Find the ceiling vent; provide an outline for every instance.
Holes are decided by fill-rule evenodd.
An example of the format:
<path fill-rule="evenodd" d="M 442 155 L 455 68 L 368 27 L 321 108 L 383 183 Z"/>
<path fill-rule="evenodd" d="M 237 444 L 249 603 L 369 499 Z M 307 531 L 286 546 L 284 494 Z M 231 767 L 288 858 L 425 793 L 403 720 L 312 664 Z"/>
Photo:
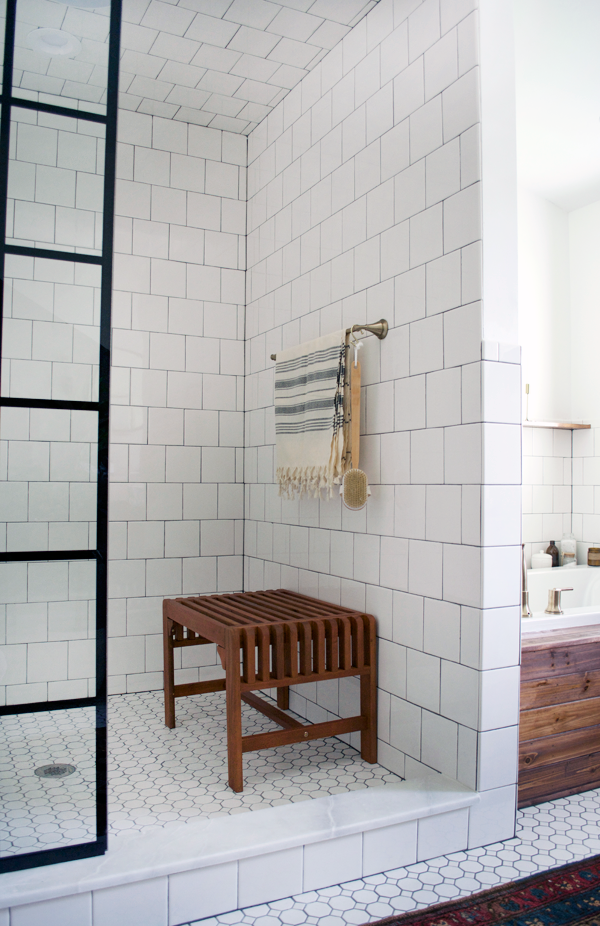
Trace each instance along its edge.
<path fill-rule="evenodd" d="M 81 49 L 81 43 L 76 37 L 66 31 L 50 28 L 40 28 L 29 33 L 27 37 L 27 41 L 30 47 L 37 52 L 41 52 L 50 56 L 54 56 L 75 57 Z"/>

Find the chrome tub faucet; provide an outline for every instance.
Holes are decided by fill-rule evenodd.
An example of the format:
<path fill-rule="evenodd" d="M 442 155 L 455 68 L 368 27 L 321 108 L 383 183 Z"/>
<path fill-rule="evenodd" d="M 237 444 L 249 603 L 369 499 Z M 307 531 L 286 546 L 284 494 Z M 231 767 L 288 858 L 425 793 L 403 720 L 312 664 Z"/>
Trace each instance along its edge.
<path fill-rule="evenodd" d="M 553 588 L 548 590 L 548 604 L 545 610 L 545 613 L 552 614 L 562 614 L 564 613 L 561 607 L 561 592 L 569 591 L 573 591 L 573 587 L 569 588 Z"/>

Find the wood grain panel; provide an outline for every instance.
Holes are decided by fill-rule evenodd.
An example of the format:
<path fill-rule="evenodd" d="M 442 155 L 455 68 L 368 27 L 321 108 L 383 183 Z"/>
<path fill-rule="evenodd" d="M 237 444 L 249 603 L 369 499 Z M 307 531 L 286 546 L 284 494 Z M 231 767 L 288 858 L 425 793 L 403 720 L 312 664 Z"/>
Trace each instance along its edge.
<path fill-rule="evenodd" d="M 600 723 L 600 698 L 593 698 L 561 705 L 557 705 L 521 712 L 520 719 L 520 738 L 525 740 L 552 735 Z"/>
<path fill-rule="evenodd" d="M 572 794 L 595 787 L 600 777 L 600 750 L 591 755 L 571 759 L 541 768 L 526 770 L 519 775 L 519 806 L 526 806 L 567 794 Z"/>
<path fill-rule="evenodd" d="M 600 749 L 600 725 L 592 726 L 551 736 L 522 741 L 519 748 L 519 769 L 529 769 L 554 763 L 579 756 L 588 755 Z"/>
<path fill-rule="evenodd" d="M 521 682 L 521 710 L 527 710 L 539 707 L 564 703 L 587 698 L 600 697 L 600 670 L 595 670 L 555 676 L 549 678 L 533 679 Z"/>
<path fill-rule="evenodd" d="M 600 786 L 600 625 L 584 628 L 567 628 L 539 634 L 524 634 L 522 638 L 521 692 L 518 804 L 523 807 Z"/>
<path fill-rule="evenodd" d="M 586 642 L 595 641 L 600 643 L 600 624 L 595 624 L 577 628 L 570 627 L 551 630 L 532 632 L 522 631 L 522 646 L 528 649 L 543 646 L 556 645 L 557 643 Z"/>
<path fill-rule="evenodd" d="M 564 643 L 527 648 L 523 646 L 521 668 L 521 676 L 522 682 L 531 679 L 600 669 L 600 647 L 596 641 L 587 640 L 584 642 Z"/>

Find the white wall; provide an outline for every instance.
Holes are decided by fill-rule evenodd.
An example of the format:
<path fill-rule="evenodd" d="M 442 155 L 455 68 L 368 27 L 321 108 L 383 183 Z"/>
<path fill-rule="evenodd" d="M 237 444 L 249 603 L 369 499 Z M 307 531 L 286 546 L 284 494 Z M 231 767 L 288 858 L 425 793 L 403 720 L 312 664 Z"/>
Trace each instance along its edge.
<path fill-rule="evenodd" d="M 479 35 L 475 3 L 427 0 L 423 3 L 382 1 L 289 95 L 249 137 L 246 483 L 246 588 L 282 586 L 373 612 L 379 620 L 379 761 L 408 778 L 433 769 L 499 796 L 512 821 L 518 723 L 520 478 L 519 377 L 518 352 L 496 342 L 486 345 L 490 361 L 482 362 Z M 334 501 L 280 500 L 274 480 L 273 351 L 357 322 L 383 317 L 391 323 L 387 340 L 367 339 L 363 355 L 363 409 L 361 458 L 374 492 L 365 510 L 352 513 Z M 295 707 L 314 719 L 353 711 L 351 686 L 299 687 Z M 490 232 L 502 239 L 507 219 L 490 208 Z M 488 86 L 498 89 L 491 61 Z M 501 307 L 491 303 L 490 324 Z"/>
<path fill-rule="evenodd" d="M 501 57 L 489 51 L 479 89 L 479 24 L 475 0 L 382 0 L 251 135 L 247 290 L 244 298 L 245 138 L 129 112 L 121 119 L 117 202 L 112 397 L 109 670 L 113 692 L 161 688 L 161 604 L 163 596 L 241 589 L 241 481 L 245 481 L 245 589 L 285 586 L 374 612 L 380 622 L 380 762 L 409 778 L 434 769 L 480 789 L 489 825 L 477 844 L 510 835 L 514 821 L 519 675 L 520 366 L 502 301 L 495 297 L 494 280 L 502 261 L 511 279 L 511 166 L 492 156 L 484 166 L 483 185 L 499 183 L 509 198 L 504 205 L 490 193 L 485 212 L 490 243 L 482 273 L 480 113 L 512 93 Z M 365 511 L 350 513 L 335 501 L 283 502 L 274 483 L 273 370 L 270 353 L 329 330 L 385 316 L 391 325 L 384 343 L 368 337 L 363 355 L 362 459 L 374 491 Z M 354 711 L 356 685 L 306 686 L 293 704 L 312 719 Z M 214 652 L 206 653 L 202 667 L 192 661 L 178 671 L 178 682 L 217 672 Z M 485 0 L 486 34 L 508 10 Z M 245 438 L 241 434 L 243 395 L 241 345 L 246 335 Z"/>
<path fill-rule="evenodd" d="M 598 406 L 599 389 L 597 345 L 600 341 L 600 276 L 598 256 L 600 252 L 600 201 L 569 213 L 572 336 L 571 347 L 573 407 L 577 416 L 592 424 L 592 431 L 574 433 L 573 488 L 573 519 L 576 536 L 586 545 L 600 543 L 600 414 Z"/>
<path fill-rule="evenodd" d="M 522 347 L 523 389 L 526 382 L 530 384 L 529 418 L 533 420 L 570 420 L 572 415 L 571 400 L 571 344 L 569 270 L 569 216 L 562 209 L 535 193 L 521 187 L 519 191 L 519 336 Z M 525 399 L 522 412 L 525 417 Z"/>
<path fill-rule="evenodd" d="M 95 549 L 97 438 L 97 412 L 5 407 L 0 420 L 0 548 L 4 551 Z M 66 261 L 7 254 L 5 263 L 2 384 L 3 396 L 84 401 L 97 401 L 100 303 L 100 267 Z M 0 702 L 12 704 L 94 695 L 95 565 L 92 561 L 66 562 L 3 563 L 0 570 Z M 13 244 L 100 253 L 104 127 L 90 122 L 16 109 L 12 117 L 7 234 Z"/>
<path fill-rule="evenodd" d="M 551 540 L 560 541 L 563 535 L 573 529 L 572 512 L 572 437 L 570 431 L 541 428 L 531 428 L 523 427 L 523 540 L 527 564 L 530 565 L 532 553 L 545 550 Z"/>
<path fill-rule="evenodd" d="M 596 427 L 600 425 L 598 362 L 597 346 L 600 341 L 600 201 L 568 214 L 571 293 L 571 352 L 573 408 L 575 415 Z"/>
<path fill-rule="evenodd" d="M 523 348 L 523 383 L 530 382 L 529 419 L 583 421 L 592 425 L 590 431 L 576 431 L 571 433 L 523 429 L 523 535 L 528 561 L 532 552 L 546 547 L 550 539 L 559 540 L 563 533 L 573 531 L 580 544 L 578 561 L 587 562 L 587 546 L 600 541 L 600 445 L 598 434 L 600 419 L 597 408 L 596 346 L 600 337 L 600 276 L 597 257 L 600 245 L 600 202 L 568 213 L 531 191 L 521 189 L 519 193 L 519 275 L 520 329 Z"/>
<path fill-rule="evenodd" d="M 512 5 L 504 0 L 479 0 L 479 33 L 481 69 L 481 152 L 483 174 L 487 181 L 482 187 L 483 261 L 483 339 L 510 345 L 518 343 L 517 212 L 516 136 L 515 60 Z"/>
<path fill-rule="evenodd" d="M 243 373 L 246 163 L 246 137 L 129 112 L 120 117 L 116 210 L 114 295 L 113 304 L 109 606 L 109 673 L 112 692 L 162 688 L 162 599 L 166 596 L 242 589 L 243 498 Z M 216 672 L 213 646 L 187 652 L 176 677 L 186 683 Z"/>
<path fill-rule="evenodd" d="M 518 199 L 519 291 L 519 335 L 522 348 L 522 387 L 523 419 L 526 413 L 525 383 L 530 385 L 528 416 L 532 420 L 571 420 L 571 338 L 569 272 L 569 216 L 562 209 L 530 190 L 520 186 Z M 571 432 L 523 428 L 523 541 L 526 546 L 526 559 L 530 564 L 531 554 L 547 547 L 551 539 L 559 541 L 565 532 L 571 532 Z"/>
<path fill-rule="evenodd" d="M 118 133 L 111 393 L 108 674 L 111 693 L 162 688 L 162 601 L 165 596 L 241 590 L 243 578 L 243 409 L 246 189 L 246 137 L 136 113 L 121 112 Z M 4 409 L 2 419 L 0 548 L 14 550 L 95 548 L 95 476 L 97 415 L 91 412 Z M 99 286 L 98 268 L 18 257 L 9 260 L 3 369 L 5 394 L 91 400 L 97 387 Z M 2 567 L 3 603 L 0 609 L 0 658 L 8 667 L 0 697 L 14 703 L 94 694 L 94 563 L 8 564 Z M 60 119 L 54 128 L 33 126 L 27 112 L 23 118 L 25 159 L 42 148 L 46 162 L 52 150 L 58 167 L 55 184 L 44 174 L 43 203 L 30 202 L 36 189 L 28 162 L 11 179 L 20 240 L 46 236 L 49 243 L 71 223 L 67 197 L 97 170 L 96 138 L 85 122 L 73 141 L 75 120 Z M 177 679 L 183 683 L 222 672 L 213 646 L 177 652 Z M 95 228 L 90 210 L 78 218 L 80 226 Z M 89 209 L 99 204 L 88 197 Z"/>

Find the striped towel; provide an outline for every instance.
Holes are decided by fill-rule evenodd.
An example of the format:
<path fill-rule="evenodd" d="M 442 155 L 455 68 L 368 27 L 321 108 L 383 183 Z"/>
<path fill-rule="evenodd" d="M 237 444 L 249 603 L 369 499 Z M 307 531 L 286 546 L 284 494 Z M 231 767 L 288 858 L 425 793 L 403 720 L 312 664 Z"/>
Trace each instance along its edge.
<path fill-rule="evenodd" d="M 321 489 L 326 488 L 331 498 L 333 485 L 339 482 L 343 472 L 343 450 L 344 438 L 343 415 L 343 399 L 345 368 L 345 331 L 341 330 L 278 353 L 275 377 L 276 476 L 279 486 L 279 494 L 291 498 L 305 493 L 319 498 Z"/>

